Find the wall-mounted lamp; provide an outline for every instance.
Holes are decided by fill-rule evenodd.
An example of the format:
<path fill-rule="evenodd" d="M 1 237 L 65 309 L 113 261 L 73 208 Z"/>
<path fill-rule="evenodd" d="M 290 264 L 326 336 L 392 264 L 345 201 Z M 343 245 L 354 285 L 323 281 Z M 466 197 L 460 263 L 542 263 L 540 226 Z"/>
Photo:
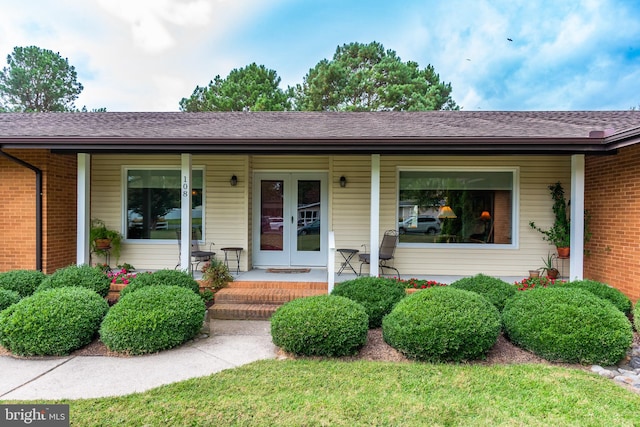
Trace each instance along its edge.
<path fill-rule="evenodd" d="M 486 211 L 482 211 L 480 218 L 482 220 L 486 221 L 491 220 L 491 216 L 489 212 L 485 210 Z"/>
<path fill-rule="evenodd" d="M 238 179 L 236 175 L 235 174 L 231 177 L 230 181 L 230 185 L 232 186 L 236 186 L 238 182 Z"/>
<path fill-rule="evenodd" d="M 347 180 L 345 176 L 341 176 L 339 180 L 340 186 L 340 187 L 344 188 L 345 186 L 346 188 Z"/>

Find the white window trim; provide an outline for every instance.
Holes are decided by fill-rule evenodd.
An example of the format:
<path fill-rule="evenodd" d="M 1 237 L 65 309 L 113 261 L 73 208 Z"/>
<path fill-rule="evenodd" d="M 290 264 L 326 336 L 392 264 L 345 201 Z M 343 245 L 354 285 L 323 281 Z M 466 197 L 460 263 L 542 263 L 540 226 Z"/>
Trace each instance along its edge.
<path fill-rule="evenodd" d="M 441 249 L 445 248 L 450 250 L 461 249 L 496 250 L 502 250 L 507 249 L 514 250 L 519 248 L 520 210 L 520 166 L 507 167 L 503 166 L 461 167 L 452 166 L 442 167 L 424 166 L 426 167 L 417 167 L 397 166 L 396 171 L 395 212 L 395 225 L 397 228 L 398 220 L 398 201 L 400 189 L 400 173 L 405 172 L 511 172 L 513 177 L 512 199 L 512 240 L 510 244 L 488 244 L 458 243 L 449 245 L 442 243 L 413 243 L 399 242 L 397 247 L 408 248 L 437 248 Z"/>
<path fill-rule="evenodd" d="M 126 232 L 128 228 L 127 195 L 127 176 L 129 170 L 173 170 L 181 172 L 181 166 L 167 165 L 123 165 L 121 168 L 121 204 L 122 208 L 121 215 L 121 228 L 125 237 L 122 243 L 147 245 L 154 244 L 176 244 L 176 239 L 130 239 L 126 238 Z M 202 177 L 202 240 L 199 242 L 203 244 L 206 233 L 206 167 L 203 165 L 194 165 L 191 172 L 202 170 Z"/>

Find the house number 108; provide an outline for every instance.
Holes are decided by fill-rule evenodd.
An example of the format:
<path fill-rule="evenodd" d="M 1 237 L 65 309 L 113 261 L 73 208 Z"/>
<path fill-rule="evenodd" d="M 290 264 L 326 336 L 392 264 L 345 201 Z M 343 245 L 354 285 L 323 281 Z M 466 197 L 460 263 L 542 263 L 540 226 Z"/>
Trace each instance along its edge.
<path fill-rule="evenodd" d="M 183 176 L 184 180 L 182 187 L 183 190 L 182 197 L 188 197 L 189 191 L 189 185 L 188 178 L 187 176 Z"/>

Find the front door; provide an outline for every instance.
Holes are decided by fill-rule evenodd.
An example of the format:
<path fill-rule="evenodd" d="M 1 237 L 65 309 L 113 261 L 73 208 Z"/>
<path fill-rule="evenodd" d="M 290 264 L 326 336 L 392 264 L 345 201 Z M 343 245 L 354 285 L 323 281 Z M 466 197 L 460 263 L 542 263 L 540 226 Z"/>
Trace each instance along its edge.
<path fill-rule="evenodd" d="M 254 214 L 253 265 L 258 266 L 327 266 L 327 177 L 325 173 L 256 173 L 254 181 L 254 199 L 253 210 Z"/>

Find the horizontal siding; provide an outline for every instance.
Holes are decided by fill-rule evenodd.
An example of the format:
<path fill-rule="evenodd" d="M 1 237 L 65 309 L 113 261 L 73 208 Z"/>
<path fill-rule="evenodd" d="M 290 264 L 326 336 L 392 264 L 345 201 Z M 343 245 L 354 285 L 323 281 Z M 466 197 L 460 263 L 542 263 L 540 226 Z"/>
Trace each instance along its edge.
<path fill-rule="evenodd" d="M 531 219 L 545 229 L 553 222 L 552 203 L 547 186 L 557 181 L 562 182 L 568 199 L 570 192 L 570 156 L 503 156 L 499 157 L 443 156 L 381 156 L 380 234 L 389 229 L 395 229 L 397 225 L 397 171 L 402 168 L 510 167 L 520 167 L 518 240 L 516 249 L 502 249 L 489 244 L 481 248 L 440 245 L 436 248 L 424 248 L 401 246 L 397 249 L 394 264 L 403 275 L 469 275 L 479 273 L 494 275 L 527 275 L 528 271 L 542 266 L 542 256 L 555 249 L 542 239 L 541 234 L 530 229 L 528 224 Z M 349 181 L 346 189 L 334 186 L 333 228 L 336 233 L 336 246 L 362 249 L 361 244 L 369 246 L 370 156 L 354 157 L 340 156 L 333 159 L 334 183 L 343 172 Z M 342 259 L 337 256 L 337 267 Z"/>
<path fill-rule="evenodd" d="M 371 160 L 370 156 L 335 156 L 332 160 L 332 177 L 330 177 L 332 199 L 330 216 L 332 228 L 335 234 L 336 247 L 343 248 L 362 249 L 361 245 L 366 244 L 369 234 L 369 216 L 371 181 L 370 174 Z M 347 181 L 346 187 L 341 188 L 338 179 L 344 175 Z"/>
<path fill-rule="evenodd" d="M 519 218 L 517 248 L 503 249 L 492 245 L 464 248 L 442 244 L 436 248 L 398 247 L 395 263 L 403 275 L 467 275 L 481 272 L 493 275 L 526 275 L 528 270 L 542 266 L 541 258 L 555 249 L 543 241 L 540 234 L 529 228 L 528 223 L 532 220 L 545 229 L 552 223 L 551 200 L 547 186 L 557 181 L 563 184 L 568 199 L 570 192 L 570 156 L 381 156 L 381 187 L 380 234 L 389 229 L 395 229 L 397 224 L 397 173 L 400 168 L 457 167 L 519 167 Z M 206 242 L 215 242 L 214 250 L 223 258 L 220 248 L 227 246 L 239 246 L 244 248 L 241 267 L 244 271 L 250 267 L 251 191 L 252 171 L 329 171 L 329 187 L 330 229 L 335 231 L 336 246 L 364 250 L 363 245 L 369 247 L 371 156 L 366 155 L 322 156 L 285 156 L 193 155 L 193 166 L 204 166 L 206 170 L 205 219 Z M 92 216 L 105 220 L 110 227 L 120 229 L 122 220 L 121 171 L 123 165 L 136 166 L 180 166 L 180 155 L 137 156 L 95 155 L 92 159 Z M 137 243 L 126 242 L 123 246 L 121 261 L 126 261 L 142 269 L 173 268 L 178 261 L 178 244 L 149 242 Z M 234 173 L 238 178 L 238 186 L 232 187 L 228 181 Z M 348 182 L 345 188 L 340 187 L 338 179 L 344 175 Z M 341 258 L 337 256 L 336 261 L 338 267 Z"/>
<path fill-rule="evenodd" d="M 275 155 L 273 156 L 252 156 L 251 160 L 252 166 L 254 171 L 325 171 L 329 169 L 329 156 L 285 156 Z"/>
<path fill-rule="evenodd" d="M 247 203 L 249 183 L 247 164 L 247 156 L 222 155 L 193 155 L 192 160 L 193 167 L 205 167 L 205 207 L 204 214 L 206 247 L 214 243 L 213 249 L 218 259 L 225 259 L 221 247 L 234 246 L 248 248 Z M 180 155 L 127 155 L 93 155 L 92 160 L 91 214 L 93 218 L 101 218 L 112 228 L 122 231 L 123 202 L 122 189 L 122 166 L 162 166 L 180 167 Z M 120 261 L 131 263 L 139 269 L 151 269 L 174 268 L 179 260 L 178 242 L 159 243 L 151 241 L 135 242 L 124 242 Z M 241 269 L 246 270 L 248 266 L 246 252 L 242 256 Z M 231 187 L 229 180 L 234 173 L 238 179 L 237 186 Z"/>

